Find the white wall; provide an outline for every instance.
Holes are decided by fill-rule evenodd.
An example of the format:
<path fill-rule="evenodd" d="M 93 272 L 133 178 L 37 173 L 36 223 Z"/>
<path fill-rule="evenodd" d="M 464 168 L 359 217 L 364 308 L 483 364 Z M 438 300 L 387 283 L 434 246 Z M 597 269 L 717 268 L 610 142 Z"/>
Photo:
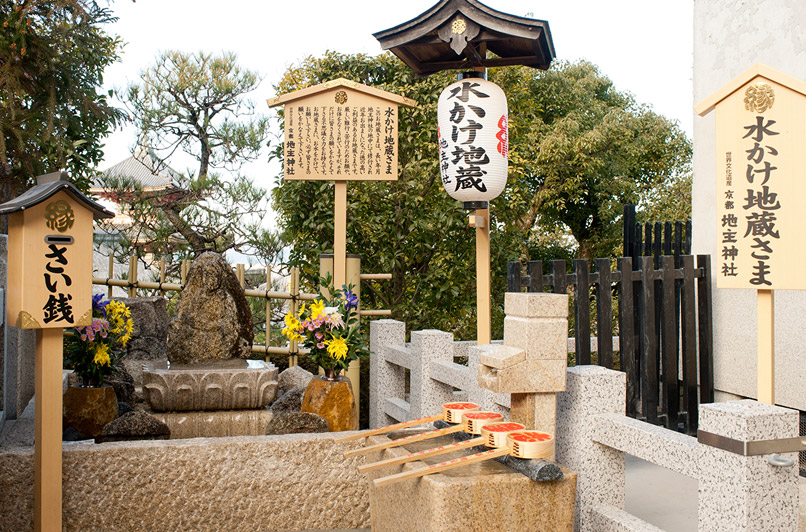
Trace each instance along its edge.
<path fill-rule="evenodd" d="M 802 0 L 694 0 L 694 104 L 705 98 L 757 61 L 806 81 L 806 2 Z M 755 292 L 747 290 L 715 290 L 713 297 L 714 325 L 714 369 L 716 390 L 755 398 L 757 373 L 756 302 Z M 775 292 L 776 403 L 806 411 L 806 293 L 780 290 Z M 694 117 L 693 254 L 711 253 L 713 268 L 717 263 L 716 256 L 714 112 L 704 117 Z"/>

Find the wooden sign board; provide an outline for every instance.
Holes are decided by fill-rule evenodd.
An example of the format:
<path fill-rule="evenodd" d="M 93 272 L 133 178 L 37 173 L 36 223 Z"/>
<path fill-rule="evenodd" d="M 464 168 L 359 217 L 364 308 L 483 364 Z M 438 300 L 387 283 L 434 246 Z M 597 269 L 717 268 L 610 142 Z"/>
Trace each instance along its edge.
<path fill-rule="evenodd" d="M 716 221 L 717 251 L 715 272 L 718 288 L 734 288 L 764 290 L 806 288 L 806 277 L 801 274 L 802 265 L 806 263 L 806 247 L 802 234 L 806 221 L 806 83 L 762 65 L 756 64 L 694 108 L 702 116 L 715 108 L 716 130 Z"/>
<path fill-rule="evenodd" d="M 93 213 L 65 192 L 61 191 L 39 204 L 9 215 L 8 308 L 7 317 L 8 323 L 20 328 L 32 329 L 45 328 L 61 328 L 90 324 L 92 303 L 91 297 Z"/>
<path fill-rule="evenodd" d="M 284 104 L 285 137 L 284 158 L 284 178 L 292 180 L 330 180 L 341 181 L 364 180 L 396 180 L 398 173 L 398 105 L 417 106 L 413 100 L 344 79 L 338 79 L 268 100 L 269 107 Z"/>

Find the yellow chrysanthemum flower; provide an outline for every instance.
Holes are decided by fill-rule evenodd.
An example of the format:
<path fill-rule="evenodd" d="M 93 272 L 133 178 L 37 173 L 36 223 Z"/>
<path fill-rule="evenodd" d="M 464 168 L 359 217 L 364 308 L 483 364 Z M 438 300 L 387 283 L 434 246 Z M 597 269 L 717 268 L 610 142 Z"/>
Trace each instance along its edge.
<path fill-rule="evenodd" d="M 324 314 L 325 307 L 324 302 L 320 301 L 316 301 L 315 303 L 311 304 L 311 318 L 315 320 Z"/>
<path fill-rule="evenodd" d="M 327 349 L 328 354 L 333 358 L 337 360 L 341 360 L 345 358 L 348 352 L 348 347 L 344 338 L 336 337 L 332 337 L 332 339 L 325 342 Z"/>
<path fill-rule="evenodd" d="M 93 363 L 98 365 L 105 366 L 111 366 L 111 361 L 109 353 L 109 345 L 101 343 L 97 345 L 93 359 Z"/>

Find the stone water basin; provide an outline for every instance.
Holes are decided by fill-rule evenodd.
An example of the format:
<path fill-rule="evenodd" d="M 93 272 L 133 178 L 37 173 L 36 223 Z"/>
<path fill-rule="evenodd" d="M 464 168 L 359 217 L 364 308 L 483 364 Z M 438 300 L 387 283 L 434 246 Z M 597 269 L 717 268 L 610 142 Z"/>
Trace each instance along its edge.
<path fill-rule="evenodd" d="M 471 530 L 523 532 L 573 531 L 574 503 L 576 492 L 576 473 L 561 466 L 563 479 L 544 482 L 535 482 L 494 460 L 490 460 L 381 487 L 375 487 L 372 479 L 472 454 L 471 450 L 460 451 L 388 468 L 370 473 L 370 508 L 373 532 L 416 530 L 420 532 L 457 532 Z M 365 457 L 367 463 L 455 442 L 449 435 L 441 437 L 369 454 Z M 422 431 L 415 429 L 389 434 L 394 439 Z M 368 438 L 367 445 L 388 441 L 384 435 Z"/>
<path fill-rule="evenodd" d="M 278 370 L 272 363 L 256 360 L 233 359 L 222 361 L 214 361 L 190 365 L 176 365 L 164 361 L 143 366 L 143 390 L 145 399 L 155 412 L 178 411 L 204 411 L 258 409 L 263 408 L 275 399 L 278 384 L 277 380 Z"/>

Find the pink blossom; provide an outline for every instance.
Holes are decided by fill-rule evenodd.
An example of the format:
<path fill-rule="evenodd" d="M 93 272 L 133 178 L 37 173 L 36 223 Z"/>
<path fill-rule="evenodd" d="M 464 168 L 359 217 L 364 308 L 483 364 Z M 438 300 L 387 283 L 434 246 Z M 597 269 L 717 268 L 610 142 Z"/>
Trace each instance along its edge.
<path fill-rule="evenodd" d="M 323 336 L 324 336 L 321 332 L 317 332 L 315 335 L 315 336 L 317 340 L 322 340 Z"/>
<path fill-rule="evenodd" d="M 323 349 L 325 348 L 325 344 L 321 342 L 319 343 L 316 344 L 316 345 L 318 349 Z"/>

